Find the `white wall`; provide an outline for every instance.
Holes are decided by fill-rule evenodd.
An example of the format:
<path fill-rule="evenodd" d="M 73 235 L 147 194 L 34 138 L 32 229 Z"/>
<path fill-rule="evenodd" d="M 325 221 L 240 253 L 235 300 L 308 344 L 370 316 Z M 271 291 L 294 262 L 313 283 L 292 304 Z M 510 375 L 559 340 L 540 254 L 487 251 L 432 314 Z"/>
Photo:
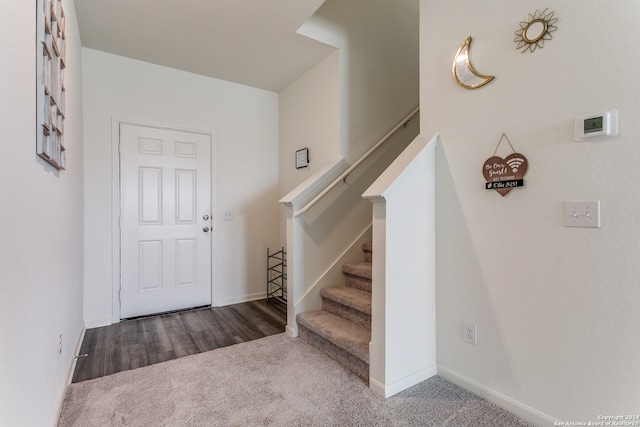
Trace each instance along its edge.
<path fill-rule="evenodd" d="M 635 70 L 640 64 L 636 42 L 640 37 L 640 3 L 633 0 L 618 1 L 614 8 L 596 0 L 556 2 L 553 7 L 559 19 L 552 39 L 533 53 L 520 53 L 512 40 L 520 22 L 542 5 L 533 1 L 507 2 L 492 0 L 479 7 L 474 0 L 461 0 L 455 3 L 426 0 L 421 1 L 421 117 L 423 134 L 442 133 L 437 162 L 437 352 L 439 372 L 504 403 L 537 422 L 566 421 L 597 421 L 598 415 L 640 414 L 640 262 L 640 230 L 637 219 L 640 206 L 638 182 L 640 91 Z M 503 131 L 517 149 L 530 160 L 524 188 L 514 190 L 504 198 L 483 188 L 482 165 L 492 154 Z M 606 141 L 577 143 L 573 139 L 574 117 L 617 108 L 620 114 L 620 136 Z M 455 50 L 471 35 L 471 61 L 479 72 L 497 76 L 488 86 L 470 91 L 457 86 L 450 73 Z M 601 200 L 603 226 L 599 229 L 564 228 L 564 202 L 573 200 Z M 478 324 L 478 346 L 469 345 L 462 340 L 462 321 Z"/>
<path fill-rule="evenodd" d="M 299 31 L 303 34 L 339 48 L 340 56 L 340 85 L 341 155 L 351 163 L 356 160 L 417 106 L 419 100 L 418 77 L 418 41 L 416 37 L 419 23 L 419 0 L 401 0 L 392 2 L 385 0 L 327 0 Z"/>
<path fill-rule="evenodd" d="M 83 168 L 81 61 L 80 41 L 72 1 L 62 0 L 67 20 L 67 67 L 65 71 L 66 101 L 65 142 L 67 149 L 67 171 L 58 172 L 35 155 L 36 133 L 35 91 L 36 79 L 35 2 L 0 2 L 0 35 L 3 40 L 0 88 L 0 113 L 2 120 L 0 151 L 0 234 L 2 241 L 0 248 L 0 351 L 0 424 L 10 426 L 51 426 L 57 424 L 57 416 L 83 325 L 82 318 L 83 189 L 82 184 Z M 63 335 L 63 353 L 58 355 L 58 334 Z"/>
<path fill-rule="evenodd" d="M 112 117 L 204 131 L 212 131 L 216 142 L 214 212 L 216 213 L 214 227 L 217 242 L 214 247 L 214 305 L 224 305 L 265 296 L 265 247 L 278 245 L 278 94 L 154 65 L 85 48 L 83 52 L 83 64 L 85 119 L 85 186 L 86 190 L 85 319 L 89 327 L 112 322 L 112 242 L 111 238 L 112 210 L 112 144 L 111 125 Z M 224 211 L 234 211 L 234 221 L 222 221 Z"/>
<path fill-rule="evenodd" d="M 340 108 L 339 85 L 339 52 L 336 51 L 279 93 L 279 197 L 285 195 L 328 165 L 340 159 Z M 303 148 L 309 148 L 310 160 L 308 167 L 299 169 L 295 168 L 295 152 Z M 285 207 L 280 208 L 280 246 L 286 246 Z"/>
<path fill-rule="evenodd" d="M 280 143 L 279 147 L 280 175 L 280 195 L 285 195 L 324 166 L 340 158 L 340 140 L 339 51 L 335 52 L 287 87 L 279 95 Z M 295 152 L 303 148 L 310 148 L 310 162 L 308 167 L 303 169 L 295 169 Z"/>

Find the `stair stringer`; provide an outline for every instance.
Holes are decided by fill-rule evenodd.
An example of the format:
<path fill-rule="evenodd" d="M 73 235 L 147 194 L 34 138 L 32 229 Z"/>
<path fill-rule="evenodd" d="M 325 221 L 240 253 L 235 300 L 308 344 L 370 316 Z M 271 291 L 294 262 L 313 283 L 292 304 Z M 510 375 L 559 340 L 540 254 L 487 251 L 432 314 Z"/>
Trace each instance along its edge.
<path fill-rule="evenodd" d="M 322 299 L 320 295 L 320 290 L 325 287 L 334 285 L 344 282 L 344 277 L 342 271 L 343 264 L 359 261 L 362 257 L 362 245 L 372 240 L 372 224 L 370 223 L 334 260 L 319 277 L 297 300 L 293 301 L 292 308 L 288 309 L 288 323 L 285 330 L 290 337 L 298 337 L 298 327 L 295 318 L 298 313 L 319 310 L 322 308 Z M 292 316 L 294 321 L 290 322 Z"/>

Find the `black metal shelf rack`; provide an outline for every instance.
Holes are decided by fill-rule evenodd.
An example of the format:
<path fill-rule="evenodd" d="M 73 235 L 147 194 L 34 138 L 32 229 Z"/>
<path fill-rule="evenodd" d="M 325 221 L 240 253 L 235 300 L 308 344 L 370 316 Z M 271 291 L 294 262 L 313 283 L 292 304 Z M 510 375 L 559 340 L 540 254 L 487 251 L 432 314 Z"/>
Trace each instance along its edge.
<path fill-rule="evenodd" d="M 285 304 L 287 303 L 287 274 L 286 270 L 287 264 L 286 256 L 287 254 L 285 249 L 283 246 L 278 252 L 271 253 L 269 248 L 267 248 L 267 303 L 272 299 L 277 300 Z"/>

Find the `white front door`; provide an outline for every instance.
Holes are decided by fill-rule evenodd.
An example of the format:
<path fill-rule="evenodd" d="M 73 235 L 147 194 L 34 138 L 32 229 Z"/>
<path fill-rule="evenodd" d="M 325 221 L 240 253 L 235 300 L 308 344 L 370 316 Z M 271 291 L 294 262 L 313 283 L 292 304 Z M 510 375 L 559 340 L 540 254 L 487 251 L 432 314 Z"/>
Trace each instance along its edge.
<path fill-rule="evenodd" d="M 120 128 L 121 268 L 121 319 L 211 304 L 212 275 L 211 270 L 211 135 L 121 123 Z"/>

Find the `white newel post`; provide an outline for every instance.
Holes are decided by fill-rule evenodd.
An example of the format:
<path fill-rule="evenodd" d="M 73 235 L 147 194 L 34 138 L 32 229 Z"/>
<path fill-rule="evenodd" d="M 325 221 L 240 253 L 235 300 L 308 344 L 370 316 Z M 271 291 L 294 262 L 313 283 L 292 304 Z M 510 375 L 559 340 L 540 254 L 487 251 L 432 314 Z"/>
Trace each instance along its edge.
<path fill-rule="evenodd" d="M 287 215 L 286 224 L 286 239 L 287 261 L 287 325 L 285 330 L 288 336 L 293 337 L 297 337 L 298 333 L 297 328 L 297 324 L 295 321 L 296 312 L 293 308 L 296 297 L 295 283 L 299 283 L 298 270 L 296 267 L 296 262 L 298 258 L 296 252 L 296 246 L 294 229 L 296 220 L 293 214 L 295 209 L 293 204 L 286 204 Z"/>

